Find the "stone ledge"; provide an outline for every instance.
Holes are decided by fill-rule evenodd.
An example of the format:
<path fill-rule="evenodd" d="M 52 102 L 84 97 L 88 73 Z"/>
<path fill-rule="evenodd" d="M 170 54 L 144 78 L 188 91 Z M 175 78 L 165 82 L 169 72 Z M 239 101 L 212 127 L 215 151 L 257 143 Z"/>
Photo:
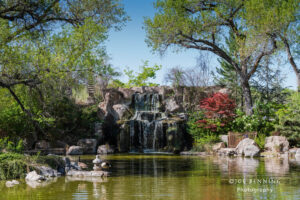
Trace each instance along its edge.
<path fill-rule="evenodd" d="M 105 177 L 109 175 L 109 172 L 103 171 L 81 171 L 71 170 L 67 172 L 66 176 L 82 177 Z"/>

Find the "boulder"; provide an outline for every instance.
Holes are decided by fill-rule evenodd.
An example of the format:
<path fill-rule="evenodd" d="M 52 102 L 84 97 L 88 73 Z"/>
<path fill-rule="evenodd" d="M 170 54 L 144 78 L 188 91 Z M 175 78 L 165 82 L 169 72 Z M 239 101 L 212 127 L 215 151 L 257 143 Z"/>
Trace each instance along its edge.
<path fill-rule="evenodd" d="M 68 149 L 66 154 L 69 155 L 82 155 L 83 153 L 83 148 L 80 146 L 70 146 L 69 149 Z"/>
<path fill-rule="evenodd" d="M 236 150 L 237 154 L 241 156 L 242 155 L 247 156 L 245 157 L 249 157 L 258 156 L 260 152 L 260 151 L 259 147 L 257 145 L 254 140 L 247 138 L 246 138 L 239 142 L 239 143 L 236 148 Z"/>
<path fill-rule="evenodd" d="M 113 110 L 115 111 L 114 115 L 116 119 L 116 120 L 129 119 L 132 115 L 132 114 L 129 109 L 127 105 L 123 104 L 115 104 L 117 105 L 113 105 Z"/>
<path fill-rule="evenodd" d="M 7 186 L 5 187 L 12 187 L 20 183 L 18 182 L 20 181 L 14 180 L 10 181 L 7 181 L 5 185 Z"/>
<path fill-rule="evenodd" d="M 268 151 L 279 152 L 285 152 L 289 150 L 289 143 L 285 136 L 270 136 L 265 139 L 265 144 L 264 148 Z"/>
<path fill-rule="evenodd" d="M 235 148 L 222 148 L 218 151 L 218 155 L 227 156 L 232 156 L 236 155 L 236 153 Z"/>
<path fill-rule="evenodd" d="M 50 148 L 50 143 L 44 140 L 39 140 L 41 141 L 37 141 L 35 145 L 35 149 L 46 149 Z"/>
<path fill-rule="evenodd" d="M 115 152 L 115 151 L 114 147 L 107 144 L 105 145 L 100 145 L 98 148 L 97 153 L 100 154 L 111 154 Z"/>
<path fill-rule="evenodd" d="M 97 146 L 97 140 L 95 139 L 80 139 L 77 143 L 77 145 L 81 147 L 83 152 L 83 154 L 95 154 L 97 149 L 96 150 Z"/>
<path fill-rule="evenodd" d="M 58 170 L 55 170 L 49 167 L 45 166 L 36 166 L 36 168 L 35 166 L 36 170 L 40 173 L 38 174 L 44 177 L 56 177 L 62 175 L 56 171 Z"/>
<path fill-rule="evenodd" d="M 225 143 L 224 142 L 221 142 L 214 144 L 212 147 L 213 152 L 217 152 L 218 151 L 222 148 L 225 148 Z"/>
<path fill-rule="evenodd" d="M 47 179 L 44 177 L 45 176 L 40 175 L 35 171 L 31 171 L 33 172 L 29 172 L 26 176 L 25 180 L 28 181 L 42 181 Z"/>
<path fill-rule="evenodd" d="M 178 104 L 177 103 L 175 99 L 176 98 L 171 97 L 169 98 L 164 101 L 166 113 L 167 112 L 171 113 L 178 112 L 182 111 L 182 107 Z"/>

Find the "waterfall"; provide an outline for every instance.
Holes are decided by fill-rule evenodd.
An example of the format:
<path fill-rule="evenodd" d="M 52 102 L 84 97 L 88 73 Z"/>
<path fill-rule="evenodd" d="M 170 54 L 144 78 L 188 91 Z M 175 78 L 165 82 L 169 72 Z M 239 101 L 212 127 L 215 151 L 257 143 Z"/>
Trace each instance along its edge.
<path fill-rule="evenodd" d="M 163 147 L 157 142 L 162 138 L 163 132 L 163 126 L 161 121 L 164 113 L 159 112 L 160 102 L 160 98 L 159 94 L 155 93 L 147 93 L 143 94 L 137 93 L 133 95 L 133 101 L 132 103 L 135 110 L 135 115 L 131 119 L 129 124 L 130 126 L 130 150 L 133 151 L 139 150 L 138 151 L 144 150 L 142 151 L 155 151 Z"/>

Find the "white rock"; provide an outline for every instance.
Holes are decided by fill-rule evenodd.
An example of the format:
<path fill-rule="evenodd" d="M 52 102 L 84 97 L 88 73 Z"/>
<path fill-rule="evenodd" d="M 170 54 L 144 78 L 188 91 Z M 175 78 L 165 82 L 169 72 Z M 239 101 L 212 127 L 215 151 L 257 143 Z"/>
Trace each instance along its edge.
<path fill-rule="evenodd" d="M 245 157 L 249 157 L 258 156 L 260 152 L 260 150 L 258 146 L 257 146 L 254 140 L 248 138 L 244 138 L 237 146 L 236 149 L 237 154 L 241 156 L 242 155 L 247 156 Z"/>
<path fill-rule="evenodd" d="M 270 136 L 265 139 L 265 146 L 264 146 L 266 150 L 276 152 L 285 152 L 289 150 L 289 143 L 285 136 Z"/>
<path fill-rule="evenodd" d="M 26 176 L 25 180 L 28 181 L 41 181 L 46 180 L 44 176 L 37 174 L 37 172 L 35 171 L 31 171 L 33 172 L 29 172 Z"/>
<path fill-rule="evenodd" d="M 70 146 L 67 152 L 67 155 L 82 155 L 83 153 L 83 148 L 80 146 Z"/>

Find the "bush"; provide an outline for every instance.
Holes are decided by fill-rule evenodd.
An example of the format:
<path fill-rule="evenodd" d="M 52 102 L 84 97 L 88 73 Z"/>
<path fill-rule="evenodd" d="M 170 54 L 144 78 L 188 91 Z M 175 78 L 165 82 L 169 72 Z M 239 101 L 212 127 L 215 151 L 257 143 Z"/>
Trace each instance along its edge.
<path fill-rule="evenodd" d="M 262 134 L 260 134 L 256 137 L 254 138 L 256 139 L 254 139 L 256 143 L 259 147 L 260 149 L 264 149 L 266 135 Z"/>
<path fill-rule="evenodd" d="M 3 153 L 5 154 L 0 154 L 0 179 L 2 180 L 18 178 L 22 178 L 24 177 L 26 172 L 27 172 L 27 165 L 25 157 L 21 154 L 13 153 Z"/>
<path fill-rule="evenodd" d="M 190 113 L 188 123 L 187 121 L 188 126 L 188 130 L 191 135 L 196 143 L 200 143 L 201 139 L 209 138 L 213 137 L 218 138 L 218 135 L 227 133 L 229 129 L 231 122 L 234 118 L 234 113 L 235 105 L 234 101 L 229 98 L 228 95 L 220 93 L 215 93 L 210 97 L 203 99 L 200 104 L 201 111 L 197 111 L 193 113 Z"/>
<path fill-rule="evenodd" d="M 212 145 L 218 142 L 220 142 L 220 140 L 219 136 L 211 134 L 207 135 L 205 135 L 202 137 L 196 140 L 195 141 L 194 146 L 193 144 L 193 149 L 191 150 L 196 151 L 211 151 L 211 149 Z"/>
<path fill-rule="evenodd" d="M 0 148 L 1 152 L 3 150 L 11 152 L 22 153 L 24 149 L 23 142 L 23 140 L 21 139 L 15 142 L 9 140 L 9 137 L 5 137 L 5 138 L 0 139 Z"/>
<path fill-rule="evenodd" d="M 34 170 L 36 165 L 47 165 L 52 168 L 56 169 L 65 165 L 61 157 L 57 156 L 41 156 L 38 154 L 34 156 L 25 156 L 21 154 L 15 153 L 3 153 L 1 154 L 0 155 L 0 180 L 12 179 L 17 178 L 21 178 L 25 177 L 27 170 Z"/>
<path fill-rule="evenodd" d="M 249 116 L 247 116 L 244 112 L 239 109 L 236 110 L 236 117 L 231 125 L 231 131 L 244 133 L 245 132 L 256 132 L 259 134 L 269 135 L 271 132 L 275 130 L 275 125 L 278 124 L 278 118 L 276 115 L 276 111 L 284 106 L 280 104 L 270 103 L 265 104 L 261 102 L 256 102 L 256 103 L 253 109 L 253 115 Z"/>

